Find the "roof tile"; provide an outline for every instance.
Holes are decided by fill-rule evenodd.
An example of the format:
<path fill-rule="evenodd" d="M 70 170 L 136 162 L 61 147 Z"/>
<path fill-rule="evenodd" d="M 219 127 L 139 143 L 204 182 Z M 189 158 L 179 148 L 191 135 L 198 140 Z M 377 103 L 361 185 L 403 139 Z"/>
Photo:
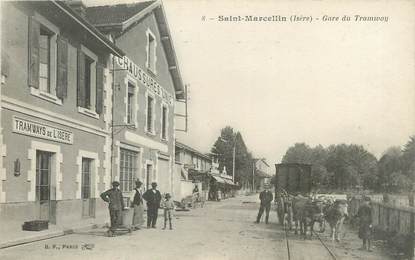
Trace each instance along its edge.
<path fill-rule="evenodd" d="M 102 6 L 98 6 L 88 7 L 86 10 L 86 17 L 91 23 L 95 25 L 114 24 L 120 24 L 126 21 L 149 6 L 156 1 L 148 1 L 144 2 L 140 2 L 131 4 L 123 4 Z"/>

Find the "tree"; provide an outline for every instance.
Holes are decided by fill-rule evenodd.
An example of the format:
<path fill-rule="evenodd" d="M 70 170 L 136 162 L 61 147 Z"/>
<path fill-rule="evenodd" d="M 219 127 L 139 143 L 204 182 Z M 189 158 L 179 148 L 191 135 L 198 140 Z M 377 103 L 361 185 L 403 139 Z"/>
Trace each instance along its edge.
<path fill-rule="evenodd" d="M 402 158 L 402 173 L 404 174 L 408 177 L 413 181 L 415 181 L 415 135 L 410 137 L 410 139 L 405 145 L 403 149 Z"/>
<path fill-rule="evenodd" d="M 312 178 L 312 186 L 315 188 L 321 188 L 326 187 L 331 184 L 332 175 L 328 172 L 325 166 L 328 154 L 326 150 L 323 146 L 319 145 L 313 148 L 304 143 L 297 143 L 288 149 L 282 160 L 283 163 L 297 163 L 312 164 L 312 170 L 311 174 Z"/>
<path fill-rule="evenodd" d="M 388 192 L 392 192 L 395 187 L 391 184 L 395 181 L 392 179 L 396 178 L 398 173 L 402 175 L 402 150 L 398 147 L 389 147 L 384 153 L 380 159 L 378 163 L 378 190 L 382 190 Z M 395 175 L 393 176 L 393 172 Z"/>
<path fill-rule="evenodd" d="M 238 132 L 234 132 L 233 127 L 227 126 L 221 130 L 221 133 L 212 147 L 211 152 L 218 155 L 219 161 L 219 168 L 221 171 L 225 167 L 228 174 L 232 176 L 233 166 L 233 150 L 235 145 L 235 182 L 242 183 L 250 183 L 252 178 L 250 178 L 252 170 L 252 156 L 249 152 L 244 142 L 242 135 Z"/>
<path fill-rule="evenodd" d="M 357 186 L 362 186 L 372 189 L 376 187 L 377 179 L 377 161 L 375 156 L 367 151 L 360 145 L 350 144 L 352 145 L 341 144 L 339 145 L 333 145 L 328 148 L 328 158 L 326 163 L 326 167 L 328 171 L 333 173 L 334 183 L 335 187 L 341 189 L 355 188 Z"/>

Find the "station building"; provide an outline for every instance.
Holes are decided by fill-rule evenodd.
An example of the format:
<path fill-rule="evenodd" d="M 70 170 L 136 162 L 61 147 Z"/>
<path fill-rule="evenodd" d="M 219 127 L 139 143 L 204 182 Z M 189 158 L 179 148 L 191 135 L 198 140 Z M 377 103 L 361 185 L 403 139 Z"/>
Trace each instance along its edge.
<path fill-rule="evenodd" d="M 1 3 L 1 122 L 0 141 L 1 145 L 0 178 L 0 221 L 3 227 L 21 229 L 20 225 L 25 221 L 36 220 L 49 220 L 49 223 L 63 226 L 85 221 L 95 222 L 108 219 L 107 205 L 99 198 L 99 194 L 111 186 L 110 164 L 111 142 L 110 128 L 111 118 L 111 97 L 112 75 L 110 71 L 113 56 L 123 57 L 124 53 L 85 19 L 64 2 L 56 1 L 18 1 Z"/>
<path fill-rule="evenodd" d="M 175 152 L 175 100 L 184 98 L 184 88 L 167 21 L 161 1 L 150 1 L 131 4 L 125 4 L 89 7 L 84 10 L 87 19 L 104 34 L 111 38 L 115 44 L 125 52 L 125 56 L 121 58 L 113 56 L 113 66 L 115 72 L 113 97 L 114 101 L 114 139 L 113 177 L 121 182 L 121 189 L 126 199 L 132 195 L 134 187 L 134 182 L 138 179 L 144 183 L 144 188 L 148 189 L 152 182 L 157 182 L 161 193 L 174 193 L 174 187 L 180 184 L 174 176 Z"/>

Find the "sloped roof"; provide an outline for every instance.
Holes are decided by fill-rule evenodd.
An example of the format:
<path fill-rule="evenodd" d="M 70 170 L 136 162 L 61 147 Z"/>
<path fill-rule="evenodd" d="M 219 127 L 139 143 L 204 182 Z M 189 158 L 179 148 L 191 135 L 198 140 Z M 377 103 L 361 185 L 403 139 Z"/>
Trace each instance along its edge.
<path fill-rule="evenodd" d="M 177 99 L 185 99 L 185 89 L 179 68 L 177 59 L 166 17 L 162 2 L 159 0 L 153 0 L 155 1 L 140 2 L 131 4 L 108 5 L 104 6 L 90 7 L 86 8 L 86 18 L 100 30 L 104 32 L 114 31 L 124 33 L 129 27 L 133 26 L 149 13 L 154 12 L 160 34 L 161 40 L 166 57 L 170 73 L 175 89 L 175 95 Z"/>
<path fill-rule="evenodd" d="M 88 40 L 97 44 L 97 46 L 105 48 L 109 52 L 120 57 L 124 56 L 126 54 L 115 45 L 86 19 L 81 15 L 73 9 L 64 1 L 11 1 L 12 3 L 17 4 L 29 5 L 30 9 L 38 9 L 48 11 L 52 13 L 57 17 L 59 17 L 58 21 L 65 26 L 71 26 L 75 30 L 85 32 L 88 37 Z"/>
<path fill-rule="evenodd" d="M 201 157 L 210 161 L 211 160 L 210 157 L 189 146 L 176 140 L 175 144 L 176 148 L 182 149 L 193 153 Z"/>
<path fill-rule="evenodd" d="M 156 1 L 148 1 L 146 2 L 142 2 L 130 4 L 124 4 L 112 5 L 100 6 L 88 7 L 86 10 L 86 15 L 88 20 L 96 26 L 103 25 L 109 25 L 120 24 L 126 21 L 131 18 L 138 13 L 142 11 Z"/>

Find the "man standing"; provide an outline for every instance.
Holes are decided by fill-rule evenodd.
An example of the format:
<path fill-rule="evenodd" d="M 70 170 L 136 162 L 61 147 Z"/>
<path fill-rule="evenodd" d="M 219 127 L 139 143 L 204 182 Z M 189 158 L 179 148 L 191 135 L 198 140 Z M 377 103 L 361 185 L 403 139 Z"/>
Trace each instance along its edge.
<path fill-rule="evenodd" d="M 134 210 L 133 223 L 134 229 L 136 230 L 140 229 L 141 225 L 145 222 L 143 217 L 144 211 L 142 193 L 141 189 L 142 183 L 142 182 L 138 180 L 135 182 L 136 186 L 134 196 L 133 195 L 131 206 Z"/>
<path fill-rule="evenodd" d="M 109 208 L 111 225 L 111 229 L 114 229 L 120 224 L 121 220 L 121 213 L 124 208 L 124 205 L 122 193 L 118 188 L 120 184 L 117 180 L 112 183 L 113 188 L 108 190 L 104 192 L 100 195 L 101 197 L 104 201 L 109 203 Z"/>
<path fill-rule="evenodd" d="M 273 199 L 273 195 L 272 194 L 269 190 L 269 186 L 267 184 L 265 187 L 265 190 L 261 192 L 259 197 L 261 202 L 260 203 L 260 208 L 257 217 L 256 223 L 259 223 L 261 218 L 264 211 L 265 210 L 266 212 L 265 223 L 268 224 L 269 214 L 271 206 L 271 203 Z"/>
<path fill-rule="evenodd" d="M 359 238 L 363 240 L 363 244 L 361 248 L 359 249 L 363 250 L 366 250 L 371 251 L 371 247 L 372 227 L 372 211 L 370 205 L 370 198 L 365 196 L 363 205 L 360 206 L 358 210 L 357 216 L 359 219 L 359 232 L 358 234 Z"/>
<path fill-rule="evenodd" d="M 158 183 L 154 182 L 151 184 L 152 188 L 148 190 L 143 194 L 143 198 L 146 200 L 147 204 L 147 228 L 151 228 L 149 227 L 156 228 L 156 224 L 158 215 L 158 210 L 160 206 L 161 199 L 161 195 L 159 191 L 155 188 L 157 188 L 157 184 Z"/>

